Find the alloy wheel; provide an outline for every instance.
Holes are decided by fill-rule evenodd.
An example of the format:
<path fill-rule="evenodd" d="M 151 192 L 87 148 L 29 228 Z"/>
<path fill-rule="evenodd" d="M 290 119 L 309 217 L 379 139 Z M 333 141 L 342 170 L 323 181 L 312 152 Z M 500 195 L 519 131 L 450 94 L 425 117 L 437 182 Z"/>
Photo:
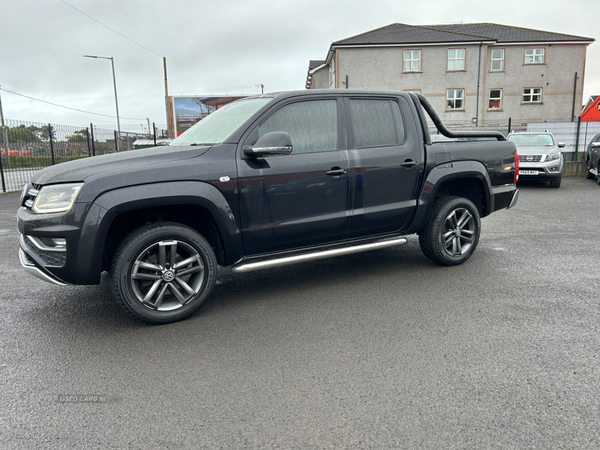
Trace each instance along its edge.
<path fill-rule="evenodd" d="M 444 221 L 444 225 L 442 237 L 444 250 L 451 256 L 459 256 L 468 252 L 474 242 L 475 228 L 475 220 L 469 211 L 464 208 L 458 208 L 451 211 Z"/>
<path fill-rule="evenodd" d="M 181 308 L 197 296 L 202 287 L 204 279 L 204 265 L 200 254 L 190 245 L 182 241 L 174 240 L 164 240 L 155 243 L 143 250 L 134 260 L 130 274 L 130 285 L 137 300 L 145 307 L 158 311 L 171 311 Z"/>

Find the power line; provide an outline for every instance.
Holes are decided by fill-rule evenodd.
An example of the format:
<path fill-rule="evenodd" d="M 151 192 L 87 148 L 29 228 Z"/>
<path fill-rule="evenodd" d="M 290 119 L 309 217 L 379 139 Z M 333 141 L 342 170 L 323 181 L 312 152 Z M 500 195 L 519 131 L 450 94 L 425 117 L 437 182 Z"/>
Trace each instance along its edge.
<path fill-rule="evenodd" d="M 75 111 L 93 115 L 112 118 L 117 118 L 114 116 L 82 110 L 61 105 L 39 99 L 22 94 L 9 90 L 0 86 L 0 90 L 19 96 L 32 100 L 62 108 Z M 123 119 L 132 120 L 147 120 L 144 118 L 131 118 L 123 117 Z"/>
<path fill-rule="evenodd" d="M 162 55 L 159 54 L 139 43 L 135 41 L 114 29 L 103 23 L 86 13 L 82 11 L 70 4 L 63 0 L 60 0 L 61 2 L 74 9 L 80 13 L 91 19 L 110 30 L 133 43 L 158 56 L 162 58 Z"/>

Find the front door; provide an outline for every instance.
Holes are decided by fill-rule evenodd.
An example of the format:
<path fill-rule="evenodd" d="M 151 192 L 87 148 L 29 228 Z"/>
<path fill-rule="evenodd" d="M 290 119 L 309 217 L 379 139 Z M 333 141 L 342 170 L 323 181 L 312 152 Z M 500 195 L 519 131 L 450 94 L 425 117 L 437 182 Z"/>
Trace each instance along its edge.
<path fill-rule="evenodd" d="M 294 101 L 267 113 L 266 118 L 260 120 L 242 146 L 251 145 L 262 135 L 276 130 L 290 133 L 293 149 L 290 155 L 253 158 L 244 158 L 242 152 L 238 159 L 238 173 L 241 222 L 245 256 L 249 256 L 317 245 L 347 238 L 349 221 L 348 215 L 349 199 L 348 159 L 346 150 L 341 149 L 338 115 L 338 100 L 334 98 L 322 98 L 314 100 Z"/>

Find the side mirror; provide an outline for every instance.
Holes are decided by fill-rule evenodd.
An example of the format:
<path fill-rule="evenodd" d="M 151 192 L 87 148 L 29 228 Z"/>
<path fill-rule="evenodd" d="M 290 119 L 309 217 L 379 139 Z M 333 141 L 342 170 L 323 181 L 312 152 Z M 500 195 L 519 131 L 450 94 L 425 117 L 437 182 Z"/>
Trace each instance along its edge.
<path fill-rule="evenodd" d="M 268 133 L 259 138 L 257 142 L 252 146 L 248 146 L 244 147 L 243 151 L 245 155 L 253 157 L 271 156 L 278 155 L 286 155 L 291 153 L 293 149 L 291 136 L 286 132 L 281 132 L 277 131 Z"/>
<path fill-rule="evenodd" d="M 595 142 L 591 143 L 591 147 L 596 148 L 600 147 L 600 141 Z"/>
<path fill-rule="evenodd" d="M 565 143 L 564 142 L 560 142 L 557 144 L 558 148 L 563 148 L 565 147 Z"/>

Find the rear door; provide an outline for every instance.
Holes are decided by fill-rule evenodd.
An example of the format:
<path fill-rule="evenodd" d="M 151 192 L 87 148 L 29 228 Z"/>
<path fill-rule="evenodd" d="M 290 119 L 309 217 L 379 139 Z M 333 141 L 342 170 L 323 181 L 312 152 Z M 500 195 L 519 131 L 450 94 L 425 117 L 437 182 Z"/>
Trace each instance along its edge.
<path fill-rule="evenodd" d="M 384 97 L 350 96 L 344 99 L 349 116 L 349 134 L 348 139 L 353 189 L 350 212 L 350 237 L 355 238 L 400 231 L 407 227 L 416 207 L 417 188 L 422 169 L 422 144 L 412 119 L 413 114 L 405 98 L 399 97 Z"/>

